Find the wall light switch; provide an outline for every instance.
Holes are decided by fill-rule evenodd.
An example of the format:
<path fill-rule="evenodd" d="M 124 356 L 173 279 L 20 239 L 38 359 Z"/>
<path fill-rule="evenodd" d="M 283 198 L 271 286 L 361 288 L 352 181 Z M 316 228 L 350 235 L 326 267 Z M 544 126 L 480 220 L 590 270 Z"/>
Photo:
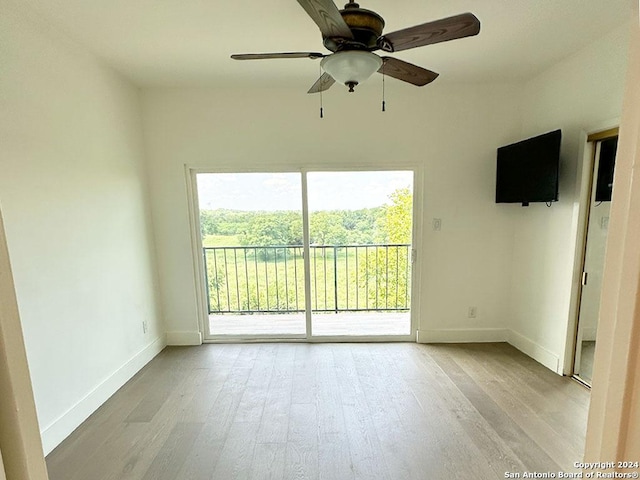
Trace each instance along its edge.
<path fill-rule="evenodd" d="M 441 218 L 433 218 L 432 225 L 434 231 L 439 231 L 441 230 L 442 222 Z"/>

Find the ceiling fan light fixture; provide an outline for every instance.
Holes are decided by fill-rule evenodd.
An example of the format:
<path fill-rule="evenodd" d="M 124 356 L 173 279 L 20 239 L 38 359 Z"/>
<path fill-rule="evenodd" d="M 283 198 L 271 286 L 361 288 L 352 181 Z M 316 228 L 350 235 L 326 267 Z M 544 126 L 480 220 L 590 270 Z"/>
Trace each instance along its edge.
<path fill-rule="evenodd" d="M 382 63 L 382 59 L 378 56 L 370 52 L 355 50 L 349 50 L 335 53 L 324 58 L 321 62 L 321 67 L 338 82 L 350 86 L 352 92 L 352 86 L 361 83 L 367 79 L 381 67 Z"/>

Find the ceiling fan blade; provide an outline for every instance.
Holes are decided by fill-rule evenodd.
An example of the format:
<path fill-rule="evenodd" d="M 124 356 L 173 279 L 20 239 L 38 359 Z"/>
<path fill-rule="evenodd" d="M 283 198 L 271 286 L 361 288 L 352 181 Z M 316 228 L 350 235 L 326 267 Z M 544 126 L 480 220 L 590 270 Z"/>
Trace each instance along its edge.
<path fill-rule="evenodd" d="M 418 86 L 423 86 L 435 80 L 439 75 L 438 73 L 431 71 L 407 62 L 391 57 L 383 57 L 383 63 L 378 72 L 412 84 Z"/>
<path fill-rule="evenodd" d="M 353 35 L 350 29 L 344 20 L 338 9 L 332 0 L 298 0 L 299 3 L 318 26 L 324 38 L 338 37 L 352 39 Z"/>
<path fill-rule="evenodd" d="M 309 94 L 318 93 L 327 90 L 335 83 L 335 79 L 332 76 L 325 72 L 313 85 L 308 91 Z"/>
<path fill-rule="evenodd" d="M 423 24 L 397 31 L 381 36 L 377 41 L 378 47 L 387 52 L 393 52 L 452 40 L 477 35 L 480 30 L 480 21 L 472 13 L 465 13 L 459 15 Z"/>
<path fill-rule="evenodd" d="M 281 53 L 261 53 L 239 54 L 232 54 L 230 58 L 237 60 L 246 60 L 269 59 L 300 58 L 306 58 L 315 59 L 324 57 L 325 55 L 321 53 L 315 52 L 283 52 Z"/>

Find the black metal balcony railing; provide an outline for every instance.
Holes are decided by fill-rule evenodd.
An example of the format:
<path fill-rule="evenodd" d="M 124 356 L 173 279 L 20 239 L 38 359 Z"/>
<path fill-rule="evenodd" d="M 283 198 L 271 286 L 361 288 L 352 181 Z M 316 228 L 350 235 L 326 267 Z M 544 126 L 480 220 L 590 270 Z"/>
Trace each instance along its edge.
<path fill-rule="evenodd" d="M 410 285 L 411 249 L 409 244 L 387 244 L 383 245 L 348 245 L 310 246 L 311 307 L 314 312 L 366 311 L 406 311 L 410 309 Z M 304 269 L 303 246 L 203 247 L 209 313 L 274 313 L 303 312 L 305 308 Z"/>

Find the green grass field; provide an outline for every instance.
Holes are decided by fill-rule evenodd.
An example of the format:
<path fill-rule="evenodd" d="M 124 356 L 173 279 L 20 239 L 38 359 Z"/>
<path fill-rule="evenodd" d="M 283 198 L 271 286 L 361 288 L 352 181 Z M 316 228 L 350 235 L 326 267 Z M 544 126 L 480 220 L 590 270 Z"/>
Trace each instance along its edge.
<path fill-rule="evenodd" d="M 202 240 L 203 247 L 233 246 L 240 246 L 238 235 L 205 235 Z"/>

